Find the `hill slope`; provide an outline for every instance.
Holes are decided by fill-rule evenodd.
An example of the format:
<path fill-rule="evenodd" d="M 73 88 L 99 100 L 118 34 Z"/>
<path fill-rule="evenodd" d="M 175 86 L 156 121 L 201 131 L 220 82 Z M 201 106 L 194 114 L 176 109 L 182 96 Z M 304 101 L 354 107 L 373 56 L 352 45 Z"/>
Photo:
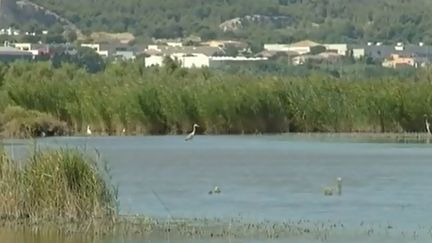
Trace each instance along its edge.
<path fill-rule="evenodd" d="M 154 37 L 178 37 L 196 34 L 208 39 L 219 37 L 234 37 L 246 39 L 255 42 L 283 42 L 309 38 L 317 40 L 334 42 L 343 41 L 357 42 L 366 40 L 423 42 L 432 42 L 432 16 L 428 13 L 432 12 L 432 1 L 424 0 L 162 0 L 32 0 L 32 1 L 53 11 L 69 20 L 85 31 L 101 31 L 120 32 L 129 31 L 139 36 Z M 218 25 L 236 17 L 243 18 L 241 27 L 232 32 L 223 32 Z M 261 21 L 266 18 L 244 20 L 246 15 L 277 16 L 269 21 Z"/>

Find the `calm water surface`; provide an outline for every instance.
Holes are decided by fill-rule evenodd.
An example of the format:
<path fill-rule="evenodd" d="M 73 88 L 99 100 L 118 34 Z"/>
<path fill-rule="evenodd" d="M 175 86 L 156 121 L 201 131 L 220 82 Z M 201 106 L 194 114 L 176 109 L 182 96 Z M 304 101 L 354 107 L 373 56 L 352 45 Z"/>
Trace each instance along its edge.
<path fill-rule="evenodd" d="M 376 225 L 392 225 L 392 228 L 409 231 L 432 226 L 432 145 L 417 143 L 398 143 L 389 141 L 371 142 L 364 140 L 316 137 L 312 138 L 284 135 L 277 136 L 196 136 L 192 142 L 185 142 L 182 136 L 116 137 L 79 137 L 49 138 L 37 140 L 37 145 L 41 147 L 78 147 L 92 152 L 96 147 L 112 169 L 113 182 L 119 186 L 120 209 L 122 214 L 133 215 L 137 214 L 165 218 L 170 216 L 191 218 L 196 217 L 240 218 L 251 221 L 271 220 L 275 221 L 302 220 L 342 222 L 346 227 L 356 228 L 363 222 Z M 322 192 L 322 187 L 334 185 L 336 177 L 343 177 L 343 196 L 325 197 Z M 16 157 L 22 156 L 31 146 L 24 141 L 14 140 L 6 147 Z M 216 184 L 223 192 L 217 196 L 207 194 Z M 397 241 L 392 240 L 387 242 L 412 242 L 403 240 Z M 386 242 L 384 239 L 374 242 Z M 148 241 L 129 241 L 133 242 L 150 242 Z"/>

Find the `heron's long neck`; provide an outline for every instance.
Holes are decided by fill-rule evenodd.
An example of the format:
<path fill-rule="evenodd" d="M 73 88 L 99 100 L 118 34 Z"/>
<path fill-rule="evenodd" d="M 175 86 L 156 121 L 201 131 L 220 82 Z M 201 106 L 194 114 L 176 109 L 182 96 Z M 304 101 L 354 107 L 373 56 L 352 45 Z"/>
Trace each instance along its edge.
<path fill-rule="evenodd" d="M 196 130 L 196 126 L 194 126 L 193 129 L 192 134 L 195 134 Z"/>

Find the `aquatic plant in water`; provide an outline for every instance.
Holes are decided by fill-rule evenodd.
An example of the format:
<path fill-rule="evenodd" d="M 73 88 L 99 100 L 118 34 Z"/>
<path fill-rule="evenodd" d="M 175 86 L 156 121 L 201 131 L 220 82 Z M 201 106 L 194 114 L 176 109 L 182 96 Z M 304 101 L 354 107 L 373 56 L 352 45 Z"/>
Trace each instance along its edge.
<path fill-rule="evenodd" d="M 103 170 L 94 159 L 81 153 L 77 150 L 66 149 L 58 150 L 36 151 L 20 166 L 20 161 L 15 161 L 8 157 L 3 150 L 0 155 L 0 218 L 7 221 L 21 220 L 58 222 L 83 222 L 96 219 L 111 219 L 117 216 L 116 199 L 116 190 L 107 181 Z"/>

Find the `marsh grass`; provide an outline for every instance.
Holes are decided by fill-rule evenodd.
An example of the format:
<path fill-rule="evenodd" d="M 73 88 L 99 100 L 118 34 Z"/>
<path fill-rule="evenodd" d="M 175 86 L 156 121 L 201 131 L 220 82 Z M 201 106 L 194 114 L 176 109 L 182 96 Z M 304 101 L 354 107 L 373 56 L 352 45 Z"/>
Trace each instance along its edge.
<path fill-rule="evenodd" d="M 17 106 L 7 106 L 3 112 L 0 116 L 0 123 L 2 127 L 1 135 L 4 137 L 25 138 L 35 137 L 40 136 L 44 133 L 49 136 L 50 135 L 65 135 L 67 132 L 67 127 L 66 123 L 61 121 L 57 119 L 53 116 L 46 113 L 41 112 L 33 110 L 27 110 L 21 107 Z"/>
<path fill-rule="evenodd" d="M 109 65 L 105 71 L 95 74 L 89 74 L 82 70 L 71 66 L 55 69 L 45 63 L 15 64 L 4 74 L 4 84 L 0 88 L 0 112 L 4 107 L 3 103 L 22 107 L 26 110 L 48 114 L 57 120 L 65 122 L 70 132 L 74 134 L 84 134 L 87 126 L 91 126 L 94 134 L 109 135 L 120 135 L 124 127 L 127 135 L 142 134 L 176 134 L 189 132 L 194 123 L 201 124 L 198 133 L 219 134 L 241 134 L 299 132 L 305 133 L 314 132 L 341 133 L 362 132 L 398 133 L 409 132 L 425 132 L 424 114 L 432 116 L 432 84 L 429 80 L 430 73 L 418 74 L 415 78 L 403 80 L 391 76 L 356 80 L 311 74 L 301 78 L 289 75 L 256 75 L 219 73 L 212 70 L 167 70 L 163 68 L 143 69 L 137 63 L 117 64 Z"/>
<path fill-rule="evenodd" d="M 104 168 L 94 159 L 76 150 L 70 149 L 60 149 L 58 150 L 35 151 L 22 165 L 8 157 L 4 151 L 0 151 L 0 217 L 3 221 L 20 223 L 25 222 L 36 224 L 46 222 L 55 223 L 77 223 L 84 225 L 95 220 L 114 221 L 117 214 L 117 190 L 108 183 Z"/>

